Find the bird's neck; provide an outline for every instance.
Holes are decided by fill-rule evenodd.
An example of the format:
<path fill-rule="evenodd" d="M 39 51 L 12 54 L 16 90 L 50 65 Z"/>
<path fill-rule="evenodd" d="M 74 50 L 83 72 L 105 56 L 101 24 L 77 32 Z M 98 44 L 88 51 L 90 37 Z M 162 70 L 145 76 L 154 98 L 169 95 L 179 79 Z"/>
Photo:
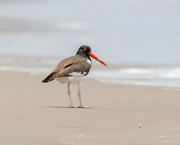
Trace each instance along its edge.
<path fill-rule="evenodd" d="M 86 58 L 91 61 L 91 59 L 89 55 L 87 54 L 78 54 L 78 53 L 75 55 L 79 55 Z"/>

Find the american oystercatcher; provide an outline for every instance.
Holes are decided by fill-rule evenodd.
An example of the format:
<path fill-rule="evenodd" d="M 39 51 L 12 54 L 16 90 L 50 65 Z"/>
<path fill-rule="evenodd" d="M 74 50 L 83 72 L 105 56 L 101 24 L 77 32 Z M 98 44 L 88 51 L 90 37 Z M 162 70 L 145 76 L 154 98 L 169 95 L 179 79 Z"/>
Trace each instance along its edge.
<path fill-rule="evenodd" d="M 68 85 L 68 89 L 67 92 L 69 97 L 70 103 L 70 107 L 73 108 L 74 108 L 71 98 L 70 85 L 72 83 L 77 83 L 78 85 L 78 93 L 80 104 L 79 108 L 90 108 L 82 105 L 81 94 L 80 89 L 82 78 L 88 74 L 90 70 L 92 64 L 90 56 L 92 57 L 104 65 L 107 66 L 104 62 L 91 52 L 91 48 L 90 47 L 86 45 L 82 45 L 78 50 L 76 54 L 76 55 L 66 58 L 59 62 L 59 63 L 56 67 L 52 72 L 52 73 L 47 76 L 42 82 L 45 83 L 52 81 L 56 79 L 57 81 L 61 83 L 65 83 Z"/>

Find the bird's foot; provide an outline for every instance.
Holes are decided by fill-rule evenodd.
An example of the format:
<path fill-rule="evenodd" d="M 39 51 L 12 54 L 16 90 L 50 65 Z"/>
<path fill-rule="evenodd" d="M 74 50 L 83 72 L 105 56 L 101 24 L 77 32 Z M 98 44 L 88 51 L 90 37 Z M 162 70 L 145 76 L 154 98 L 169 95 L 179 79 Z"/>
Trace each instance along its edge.
<path fill-rule="evenodd" d="M 91 109 L 93 107 L 85 106 L 78 106 L 78 108 L 82 108 Z"/>

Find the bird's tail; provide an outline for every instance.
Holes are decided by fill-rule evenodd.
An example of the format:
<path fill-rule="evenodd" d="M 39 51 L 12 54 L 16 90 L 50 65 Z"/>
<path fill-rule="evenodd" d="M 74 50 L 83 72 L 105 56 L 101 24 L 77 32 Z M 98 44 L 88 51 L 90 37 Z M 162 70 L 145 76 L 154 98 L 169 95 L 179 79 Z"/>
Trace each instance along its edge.
<path fill-rule="evenodd" d="M 54 80 L 55 76 L 55 73 L 52 73 L 48 76 L 43 80 L 42 79 L 42 83 L 47 83 Z"/>

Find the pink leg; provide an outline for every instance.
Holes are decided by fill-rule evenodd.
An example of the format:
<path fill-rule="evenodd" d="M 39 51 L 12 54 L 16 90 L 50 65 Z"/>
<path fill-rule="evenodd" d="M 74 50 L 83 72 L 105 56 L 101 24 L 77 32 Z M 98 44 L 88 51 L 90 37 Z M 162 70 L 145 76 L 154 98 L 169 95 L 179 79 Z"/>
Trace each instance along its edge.
<path fill-rule="evenodd" d="M 77 107 L 80 108 L 90 108 L 92 107 L 84 106 L 83 107 L 82 102 L 80 89 L 80 82 L 78 85 L 78 93 L 80 104 L 81 105 Z"/>
<path fill-rule="evenodd" d="M 67 92 L 69 97 L 70 103 L 70 108 L 74 108 L 74 106 L 72 104 L 71 95 L 70 88 L 70 84 L 68 84 L 68 88 Z"/>

